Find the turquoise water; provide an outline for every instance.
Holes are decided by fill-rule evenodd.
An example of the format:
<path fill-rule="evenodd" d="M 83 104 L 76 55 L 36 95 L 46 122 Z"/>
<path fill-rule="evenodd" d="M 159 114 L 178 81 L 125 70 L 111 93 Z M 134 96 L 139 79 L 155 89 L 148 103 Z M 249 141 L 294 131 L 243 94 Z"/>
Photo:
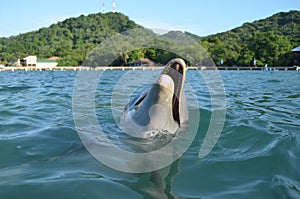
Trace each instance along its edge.
<path fill-rule="evenodd" d="M 226 93 L 226 118 L 222 134 L 210 154 L 199 160 L 199 150 L 208 127 L 209 119 L 212 113 L 210 101 L 210 96 L 204 83 L 199 76 L 197 71 L 188 71 L 187 80 L 191 85 L 201 107 L 192 106 L 191 111 L 200 111 L 201 118 L 197 136 L 188 150 L 184 153 L 182 157 L 166 168 L 150 173 L 134 174 L 119 172 L 107 167 L 98 161 L 87 151 L 82 143 L 76 130 L 72 114 L 72 95 L 76 72 L 66 71 L 33 71 L 29 72 L 0 72 L 0 198 L 148 198 L 281 198 L 300 198 L 300 83 L 300 73 L 295 71 L 221 71 Z M 101 125 L 116 143 L 123 138 L 116 126 L 111 107 L 113 102 L 115 107 L 123 106 L 123 100 L 111 101 L 111 94 L 115 87 L 116 81 L 127 72 L 121 71 L 107 71 L 103 75 L 98 87 L 96 97 L 96 106 L 98 119 Z M 149 78 L 155 77 L 157 71 L 145 71 L 141 73 L 149 73 Z M 124 98 L 127 93 L 118 93 L 117 97 Z M 119 145 L 126 144 L 120 141 Z M 187 92 L 187 98 L 189 103 L 189 97 Z"/>

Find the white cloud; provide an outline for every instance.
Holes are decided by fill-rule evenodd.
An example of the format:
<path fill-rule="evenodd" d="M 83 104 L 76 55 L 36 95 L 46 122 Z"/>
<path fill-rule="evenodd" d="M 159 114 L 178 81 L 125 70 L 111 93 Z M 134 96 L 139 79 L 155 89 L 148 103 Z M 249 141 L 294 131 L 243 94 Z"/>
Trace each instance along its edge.
<path fill-rule="evenodd" d="M 48 18 L 46 18 L 44 19 L 45 23 L 50 24 L 58 23 L 59 22 L 63 21 L 71 16 L 52 16 Z"/>
<path fill-rule="evenodd" d="M 185 25 L 166 23 L 162 22 L 158 22 L 146 19 L 134 19 L 135 22 L 147 28 L 151 29 L 155 32 L 159 34 L 163 34 L 168 32 L 172 30 L 176 31 L 177 30 L 181 31 L 185 31 L 196 34 L 203 34 L 204 30 L 198 26 Z"/>

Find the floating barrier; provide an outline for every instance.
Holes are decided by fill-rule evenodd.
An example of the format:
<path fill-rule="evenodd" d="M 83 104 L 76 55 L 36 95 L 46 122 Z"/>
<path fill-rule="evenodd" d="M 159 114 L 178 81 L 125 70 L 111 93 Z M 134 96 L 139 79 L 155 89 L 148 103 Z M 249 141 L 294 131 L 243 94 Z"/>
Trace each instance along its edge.
<path fill-rule="evenodd" d="M 1 66 L 0 71 L 58 71 L 56 70 L 65 71 L 72 71 L 70 70 L 77 71 L 85 71 L 104 70 L 102 71 L 109 70 L 123 70 L 121 71 L 128 70 L 160 70 L 164 68 L 165 67 L 150 67 L 152 66 L 146 67 L 135 67 L 117 66 L 109 67 L 111 66 L 99 67 L 92 67 L 80 66 L 78 67 L 2 67 Z M 265 68 L 263 67 L 218 67 L 212 66 L 214 67 L 208 66 L 202 66 L 196 67 L 192 66 L 187 68 L 189 69 L 187 70 L 203 70 L 201 71 L 208 70 L 238 70 L 236 71 L 243 70 L 265 70 Z M 300 70 L 300 67 L 268 67 L 268 69 L 275 70 L 275 71 L 280 70 Z"/>

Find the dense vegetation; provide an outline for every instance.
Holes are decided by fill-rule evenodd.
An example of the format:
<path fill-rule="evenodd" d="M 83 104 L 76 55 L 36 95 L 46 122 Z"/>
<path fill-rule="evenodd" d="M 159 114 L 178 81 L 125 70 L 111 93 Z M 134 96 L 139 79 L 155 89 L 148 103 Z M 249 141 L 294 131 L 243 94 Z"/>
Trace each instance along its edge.
<path fill-rule="evenodd" d="M 141 28 L 128 31 L 123 34 L 119 34 L 111 37 L 103 42 L 89 53 L 83 63 L 84 66 L 96 66 L 119 65 L 126 65 L 131 63 L 129 62 L 142 58 L 148 58 L 159 64 L 166 64 L 171 59 L 175 57 L 180 57 L 186 60 L 189 65 L 212 65 L 214 64 L 209 55 L 201 45 L 182 32 L 170 32 L 166 35 L 161 36 L 154 33 L 150 30 Z"/>
<path fill-rule="evenodd" d="M 0 38 L 0 59 L 5 63 L 14 59 L 24 57 L 30 55 L 36 55 L 41 59 L 47 58 L 53 56 L 57 56 L 62 58 L 59 63 L 60 65 L 69 66 L 80 65 L 87 53 L 91 51 L 95 47 L 103 40 L 115 34 L 131 29 L 140 27 L 123 14 L 117 13 L 111 13 L 103 14 L 93 14 L 86 16 L 81 15 L 79 18 L 70 18 L 62 22 L 54 24 L 47 28 L 42 28 L 37 31 L 31 32 L 8 38 Z"/>
<path fill-rule="evenodd" d="M 224 60 L 224 64 L 229 66 L 234 65 L 240 65 L 245 66 L 252 65 L 254 58 L 259 66 L 266 64 L 274 66 L 281 65 L 292 65 L 291 53 L 291 49 L 300 45 L 300 11 L 291 11 L 276 14 L 268 18 L 250 23 L 246 23 L 242 26 L 226 32 L 201 38 L 193 34 L 174 31 L 170 32 L 162 37 L 156 35 L 150 31 L 141 32 L 141 34 L 129 37 L 121 44 L 117 44 L 124 49 L 113 56 L 119 57 L 111 64 L 116 65 L 125 65 L 129 62 L 142 57 L 149 58 L 158 63 L 166 64 L 164 62 L 179 54 L 167 50 L 172 49 L 180 50 L 190 64 L 195 65 L 199 64 L 202 65 L 209 63 L 207 56 L 202 52 L 198 52 L 201 46 L 209 53 L 214 62 L 218 64 L 221 58 Z M 97 46 L 106 39 L 121 32 L 132 29 L 141 27 L 133 22 L 126 16 L 120 13 L 113 13 L 101 14 L 101 13 L 75 18 L 71 18 L 53 25 L 47 28 L 42 28 L 37 31 L 22 34 L 8 38 L 0 38 L 0 62 L 5 64 L 17 58 L 21 58 L 30 55 L 37 55 L 39 59 L 43 59 L 53 56 L 61 57 L 58 65 L 71 66 L 81 65 L 89 53 L 93 52 L 87 59 L 87 63 L 95 65 L 99 64 L 93 56 L 100 52 L 91 51 Z M 153 41 L 165 48 L 156 49 L 154 43 L 152 48 L 144 48 L 136 49 L 132 48 L 135 43 L 144 41 L 141 37 L 153 37 Z M 181 43 L 187 43 L 194 40 L 194 44 L 185 46 Z M 108 53 L 112 54 L 116 52 L 106 52 L 104 47 L 101 56 Z M 203 55 L 202 60 L 197 58 Z"/>
<path fill-rule="evenodd" d="M 203 39 L 201 43 L 204 48 L 209 52 L 216 63 L 218 63 L 220 59 L 224 59 L 225 65 L 242 65 L 247 66 L 253 64 L 253 60 L 256 59 L 258 65 L 262 65 L 267 64 L 275 66 L 282 65 L 292 65 L 291 52 L 292 49 L 300 45 L 300 11 L 291 11 L 289 12 L 282 12 L 274 15 L 268 18 L 250 23 L 246 23 L 241 26 L 230 31 L 209 36 Z"/>

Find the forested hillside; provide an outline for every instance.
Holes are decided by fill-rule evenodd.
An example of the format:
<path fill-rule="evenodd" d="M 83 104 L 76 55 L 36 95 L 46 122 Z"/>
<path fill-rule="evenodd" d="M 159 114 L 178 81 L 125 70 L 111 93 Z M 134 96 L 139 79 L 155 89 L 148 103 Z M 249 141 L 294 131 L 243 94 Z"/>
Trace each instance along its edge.
<path fill-rule="evenodd" d="M 201 38 L 191 33 L 174 31 L 167 33 L 164 37 L 168 39 L 164 40 L 158 39 L 157 41 L 161 43 L 165 42 L 174 47 L 175 43 L 169 39 L 184 42 L 190 39 L 203 46 L 217 65 L 222 58 L 224 61 L 224 65 L 231 66 L 233 65 L 246 66 L 252 65 L 254 58 L 259 66 L 267 64 L 271 66 L 288 65 L 292 65 L 291 50 L 300 45 L 300 11 L 291 11 L 279 13 L 267 18 L 250 23 L 246 23 L 239 27 L 229 31 Z M 128 30 L 142 27 L 121 13 L 100 13 L 74 18 L 70 18 L 64 21 L 50 26 L 50 27 L 8 38 L 0 38 L 0 63 L 5 64 L 15 59 L 24 57 L 28 55 L 37 55 L 39 59 L 47 58 L 52 56 L 56 56 L 60 57 L 59 66 L 74 66 L 81 65 L 88 53 L 104 40 L 116 34 Z M 139 58 L 150 58 L 156 62 L 164 64 L 169 59 L 176 55 L 160 49 L 137 49 L 132 52 L 122 55 L 112 64 L 117 65 L 125 65 L 129 62 Z M 184 49 L 186 55 L 190 55 L 190 64 L 202 64 L 193 60 L 194 51 L 198 49 L 195 45 Z"/>
<path fill-rule="evenodd" d="M 291 49 L 300 45 L 300 11 L 291 11 L 289 12 L 282 12 L 261 20 L 250 23 L 246 23 L 239 27 L 229 31 L 209 36 L 203 39 L 201 43 L 204 48 L 209 52 L 216 63 L 221 59 L 225 60 L 225 65 L 240 65 L 247 66 L 252 64 L 254 59 L 256 59 L 258 65 L 262 65 L 267 64 L 275 66 L 282 65 L 292 65 L 291 53 Z"/>
<path fill-rule="evenodd" d="M 100 14 L 93 14 L 86 16 L 81 15 L 79 18 L 70 18 L 62 22 L 54 24 L 47 28 L 42 28 L 37 31 L 31 32 L 8 38 L 0 38 L 0 58 L 3 63 L 5 63 L 17 58 L 21 58 L 30 55 L 36 55 L 41 59 L 53 56 L 57 56 L 62 58 L 59 62 L 60 65 L 69 66 L 80 65 L 88 52 L 89 52 L 103 40 L 115 34 L 131 29 L 141 27 L 121 13 L 110 13 L 104 14 L 98 13 Z"/>

